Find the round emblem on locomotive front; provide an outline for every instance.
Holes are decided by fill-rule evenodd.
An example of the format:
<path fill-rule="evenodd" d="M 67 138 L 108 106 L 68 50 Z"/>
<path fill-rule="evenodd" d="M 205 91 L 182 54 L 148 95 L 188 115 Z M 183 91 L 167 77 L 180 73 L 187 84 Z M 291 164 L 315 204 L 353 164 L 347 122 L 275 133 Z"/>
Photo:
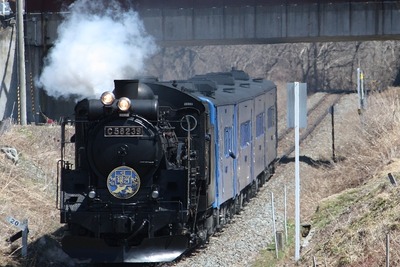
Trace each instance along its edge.
<path fill-rule="evenodd" d="M 136 171 L 129 167 L 125 166 L 121 166 L 116 168 L 108 175 L 107 182 L 107 186 L 110 193 L 115 197 L 121 199 L 128 199 L 132 197 L 139 191 L 140 185 L 140 178 Z"/>

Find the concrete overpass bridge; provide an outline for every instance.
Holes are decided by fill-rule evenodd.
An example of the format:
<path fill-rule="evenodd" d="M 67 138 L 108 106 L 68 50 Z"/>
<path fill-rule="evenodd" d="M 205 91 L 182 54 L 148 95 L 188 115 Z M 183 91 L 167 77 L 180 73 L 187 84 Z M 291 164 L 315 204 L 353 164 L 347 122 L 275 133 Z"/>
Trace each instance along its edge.
<path fill-rule="evenodd" d="M 255 44 L 301 42 L 345 41 L 360 40 L 387 40 L 400 39 L 400 1 L 386 0 L 242 0 L 119 0 L 126 6 L 133 6 L 138 12 L 149 34 L 155 37 L 160 45 L 206 45 Z M 61 20 L 59 13 L 61 9 L 53 0 L 28 1 L 26 19 L 27 44 L 34 45 L 51 45 L 56 38 L 56 29 Z M 65 5 L 74 1 L 62 1 Z"/>

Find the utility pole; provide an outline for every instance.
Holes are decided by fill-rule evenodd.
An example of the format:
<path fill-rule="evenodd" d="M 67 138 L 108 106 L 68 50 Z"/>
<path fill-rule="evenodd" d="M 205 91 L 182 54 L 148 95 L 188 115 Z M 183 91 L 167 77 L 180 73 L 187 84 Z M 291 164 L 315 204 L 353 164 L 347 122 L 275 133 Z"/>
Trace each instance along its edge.
<path fill-rule="evenodd" d="M 20 109 L 20 121 L 21 125 L 27 125 L 26 97 L 26 81 L 25 58 L 25 51 L 24 36 L 23 13 L 23 0 L 17 0 L 17 19 L 18 41 L 18 53 L 19 85 Z"/>

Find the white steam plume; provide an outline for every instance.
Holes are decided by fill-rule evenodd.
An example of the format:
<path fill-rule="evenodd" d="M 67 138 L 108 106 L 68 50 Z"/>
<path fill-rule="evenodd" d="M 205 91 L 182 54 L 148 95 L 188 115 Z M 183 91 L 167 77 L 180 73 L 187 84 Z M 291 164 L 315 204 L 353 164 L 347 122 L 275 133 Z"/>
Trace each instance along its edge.
<path fill-rule="evenodd" d="M 69 13 L 58 29 L 58 38 L 46 59 L 43 71 L 38 80 L 38 86 L 43 87 L 48 94 L 56 97 L 76 95 L 83 97 L 98 97 L 102 92 L 113 89 L 113 79 L 129 79 L 143 72 L 144 60 L 157 51 L 154 39 L 145 32 L 143 24 L 135 11 L 123 9 L 116 1 L 106 1 L 105 5 L 102 1 L 78 0 L 68 8 Z"/>

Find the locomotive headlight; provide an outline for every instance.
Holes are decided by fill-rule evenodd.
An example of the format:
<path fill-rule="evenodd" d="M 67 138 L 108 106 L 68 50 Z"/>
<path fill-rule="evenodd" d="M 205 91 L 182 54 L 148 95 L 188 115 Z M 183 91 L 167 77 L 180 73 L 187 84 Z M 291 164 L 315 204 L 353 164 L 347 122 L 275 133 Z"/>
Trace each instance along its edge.
<path fill-rule="evenodd" d="M 159 193 L 158 189 L 154 189 L 151 194 L 151 196 L 154 200 L 155 199 L 159 197 Z"/>
<path fill-rule="evenodd" d="M 93 189 L 89 191 L 88 196 L 89 198 L 93 199 L 97 196 L 96 195 L 95 189 L 94 191 Z"/>
<path fill-rule="evenodd" d="M 118 108 L 122 111 L 128 111 L 131 106 L 131 102 L 129 98 L 123 97 L 119 99 L 118 104 Z"/>
<path fill-rule="evenodd" d="M 108 106 L 113 104 L 115 100 L 115 97 L 113 93 L 106 91 L 108 92 L 104 92 L 101 96 L 101 101 L 103 104 L 104 105 Z"/>

